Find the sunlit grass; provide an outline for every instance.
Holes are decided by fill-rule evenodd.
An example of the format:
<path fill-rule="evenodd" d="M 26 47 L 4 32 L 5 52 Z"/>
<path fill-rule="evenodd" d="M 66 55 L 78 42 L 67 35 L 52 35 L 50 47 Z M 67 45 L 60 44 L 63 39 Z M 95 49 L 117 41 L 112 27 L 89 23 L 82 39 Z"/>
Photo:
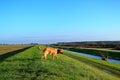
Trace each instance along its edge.
<path fill-rule="evenodd" d="M 38 46 L 35 46 L 25 51 L 13 56 L 6 59 L 1 63 L 0 64 L 0 79 L 3 80 L 36 80 L 119 80 L 119 79 L 104 72 L 90 66 L 85 64 L 85 63 L 79 61 L 69 57 L 65 55 L 59 54 L 58 55 L 58 59 L 52 60 L 52 56 L 50 55 L 48 55 L 48 59 L 46 60 L 41 60 L 40 57 L 42 53 L 42 51 L 39 51 L 37 47 Z"/>

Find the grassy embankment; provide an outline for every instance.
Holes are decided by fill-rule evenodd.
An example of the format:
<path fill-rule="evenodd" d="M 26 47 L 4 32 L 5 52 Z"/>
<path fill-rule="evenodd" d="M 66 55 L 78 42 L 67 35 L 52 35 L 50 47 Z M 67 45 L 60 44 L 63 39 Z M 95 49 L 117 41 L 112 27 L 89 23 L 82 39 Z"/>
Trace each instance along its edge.
<path fill-rule="evenodd" d="M 65 56 L 66 55 L 77 60 L 81 61 L 90 65 L 98 68 L 104 70 L 110 71 L 112 75 L 113 74 L 117 76 L 119 76 L 120 74 L 120 65 L 115 63 L 103 61 L 104 60 L 93 59 L 95 58 L 90 58 L 83 56 L 82 56 L 78 54 L 69 54 L 71 53 L 67 54 L 66 52 Z M 77 49 L 75 48 L 67 47 L 63 46 L 65 47 L 61 46 L 56 46 L 59 48 L 67 49 L 68 50 L 80 52 L 79 50 L 80 50 L 78 47 Z M 85 50 L 87 49 L 83 50 L 86 52 Z M 92 53 L 92 50 L 91 51 Z M 94 51 L 93 50 L 93 52 L 94 52 Z M 96 52 L 97 54 L 97 51 Z M 98 53 L 99 53 L 99 52 L 98 51 Z M 105 53 L 104 52 L 104 54 L 105 54 Z"/>
<path fill-rule="evenodd" d="M 90 65 L 99 69 L 103 70 L 104 71 L 108 71 L 108 73 L 115 75 L 119 77 L 120 77 L 119 74 L 120 76 L 120 65 L 115 63 L 109 62 L 108 62 L 101 60 L 96 59 L 83 56 L 82 56 L 78 54 L 65 53 L 67 54 L 64 54 L 74 59 L 81 61 Z"/>
<path fill-rule="evenodd" d="M 37 47 L 38 46 L 35 46 L 31 48 L 19 53 L 15 55 L 5 59 L 4 61 L 0 63 L 0 79 L 3 80 L 120 80 L 117 77 L 113 76 L 102 71 L 92 67 L 82 62 L 70 57 L 67 56 L 70 54 L 72 53 L 66 53 L 66 55 L 58 54 L 58 59 L 55 59 L 53 62 L 51 55 L 48 55 L 48 59 L 46 60 L 41 60 L 40 57 L 42 53 L 42 51 L 39 51 Z"/>

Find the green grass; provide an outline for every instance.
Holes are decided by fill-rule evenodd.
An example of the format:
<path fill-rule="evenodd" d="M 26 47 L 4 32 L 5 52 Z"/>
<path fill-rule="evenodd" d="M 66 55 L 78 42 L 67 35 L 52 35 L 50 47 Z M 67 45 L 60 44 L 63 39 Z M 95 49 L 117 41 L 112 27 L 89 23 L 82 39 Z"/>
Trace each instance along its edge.
<path fill-rule="evenodd" d="M 99 59 L 89 58 L 89 57 L 86 57 L 78 54 L 70 54 L 70 53 L 67 53 L 65 55 L 66 55 L 72 58 L 83 62 L 86 63 L 92 66 L 99 68 L 99 69 L 102 69 L 102 70 L 107 70 L 113 73 L 112 74 L 114 74 L 114 75 L 119 76 L 120 75 L 120 64 L 117 64 L 112 62 L 107 62 L 108 61 L 98 60 Z M 71 50 L 71 48 L 70 47 L 63 47 L 63 46 L 60 46 L 60 48 L 64 48 L 65 49 Z M 79 49 L 77 51 L 79 51 Z M 76 50 L 76 49 L 75 50 Z M 74 51 L 74 50 L 73 50 Z"/>
<path fill-rule="evenodd" d="M 100 60 L 92 58 L 91 58 L 77 54 L 74 54 L 66 52 L 66 54 L 64 54 L 74 59 L 81 61 L 90 65 L 94 67 L 96 67 L 102 70 L 107 70 L 111 72 L 113 72 L 111 73 L 117 76 L 119 76 L 120 74 L 120 65 L 115 63 L 103 61 L 104 60 Z"/>
<path fill-rule="evenodd" d="M 42 53 L 42 51 L 39 51 L 37 47 L 38 46 L 35 46 L 31 48 L 27 50 L 26 50 L 23 52 L 18 53 L 18 54 L 5 59 L 4 61 L 0 63 L 0 79 L 3 80 L 120 80 L 117 77 L 113 76 L 95 68 L 88 65 L 80 61 L 67 56 L 66 55 L 58 54 L 58 59 L 52 60 L 52 59 L 51 55 L 48 55 L 48 59 L 46 60 L 41 60 L 40 57 Z M 68 54 L 67 52 L 66 54 Z"/>

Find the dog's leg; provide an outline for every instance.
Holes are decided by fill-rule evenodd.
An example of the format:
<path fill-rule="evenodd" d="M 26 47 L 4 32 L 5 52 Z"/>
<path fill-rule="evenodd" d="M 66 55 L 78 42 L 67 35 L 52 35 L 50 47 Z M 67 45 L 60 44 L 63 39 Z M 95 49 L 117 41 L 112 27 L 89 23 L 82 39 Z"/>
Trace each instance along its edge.
<path fill-rule="evenodd" d="M 44 53 L 41 57 L 42 60 L 44 57 Z"/>
<path fill-rule="evenodd" d="M 45 58 L 46 60 L 47 58 L 47 54 L 50 53 L 46 51 L 44 54 Z"/>
<path fill-rule="evenodd" d="M 43 59 L 47 59 L 47 52 L 44 52 L 41 58 L 41 59 L 45 58 Z"/>
<path fill-rule="evenodd" d="M 57 60 L 57 52 L 56 54 L 55 52 L 54 57 L 56 57 Z"/>
<path fill-rule="evenodd" d="M 47 55 L 45 55 L 45 59 L 47 59 Z"/>

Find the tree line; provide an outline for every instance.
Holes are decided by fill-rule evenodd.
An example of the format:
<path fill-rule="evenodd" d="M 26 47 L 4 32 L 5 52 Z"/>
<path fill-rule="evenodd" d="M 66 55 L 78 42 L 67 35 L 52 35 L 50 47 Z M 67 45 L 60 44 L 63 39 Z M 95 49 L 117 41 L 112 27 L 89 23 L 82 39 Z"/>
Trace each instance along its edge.
<path fill-rule="evenodd" d="M 92 48 L 111 48 L 116 50 L 120 50 L 120 41 L 90 41 L 86 42 L 61 42 L 54 44 L 51 45 L 62 46 L 66 46 L 71 47 L 69 46 L 74 47 L 79 47 Z"/>

